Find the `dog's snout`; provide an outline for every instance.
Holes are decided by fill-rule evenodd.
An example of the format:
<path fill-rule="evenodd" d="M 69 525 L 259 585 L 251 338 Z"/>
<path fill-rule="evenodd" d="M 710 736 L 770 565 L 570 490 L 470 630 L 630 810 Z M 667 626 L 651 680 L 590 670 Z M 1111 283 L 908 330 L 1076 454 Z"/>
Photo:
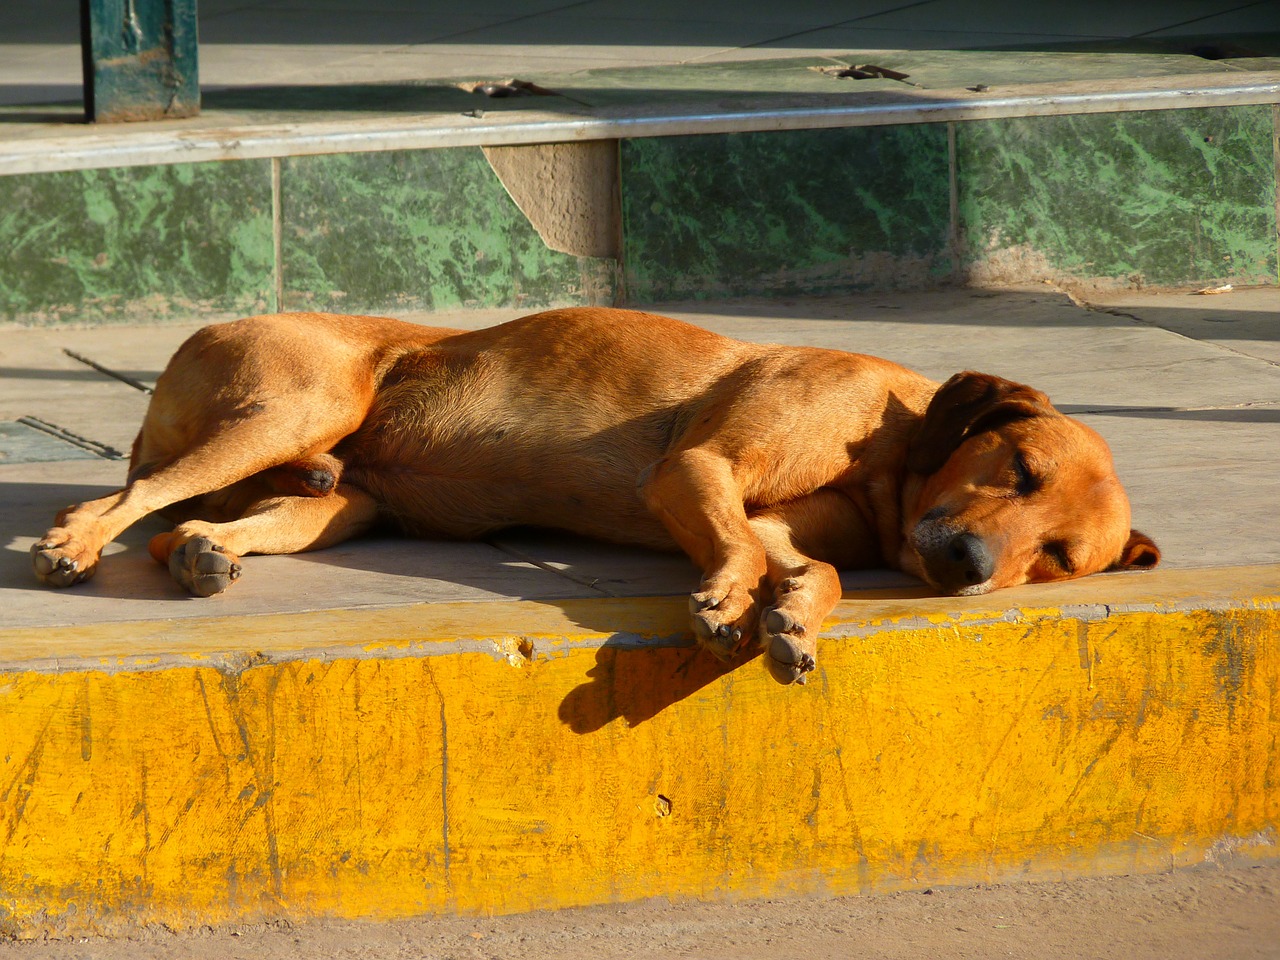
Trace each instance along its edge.
<path fill-rule="evenodd" d="M 982 538 L 968 531 L 949 531 L 937 524 L 922 523 L 918 526 L 914 540 L 926 579 L 943 592 L 955 595 L 983 592 L 982 585 L 987 584 L 995 572 L 996 563 L 988 546 Z"/>
<path fill-rule="evenodd" d="M 946 557 L 949 567 L 947 580 L 950 586 L 961 588 L 976 585 L 988 581 L 994 572 L 994 563 L 989 550 L 983 540 L 971 533 L 961 532 L 951 538 L 946 548 Z"/>

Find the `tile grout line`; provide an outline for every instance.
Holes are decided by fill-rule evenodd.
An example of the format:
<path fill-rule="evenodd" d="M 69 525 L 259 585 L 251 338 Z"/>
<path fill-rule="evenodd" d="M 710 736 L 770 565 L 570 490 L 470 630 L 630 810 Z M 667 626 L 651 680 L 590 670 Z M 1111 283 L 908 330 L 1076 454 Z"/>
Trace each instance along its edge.
<path fill-rule="evenodd" d="M 622 139 L 616 139 L 615 143 L 614 158 L 614 182 L 611 201 L 612 212 L 615 219 L 614 240 L 616 247 L 615 283 L 612 306 L 620 307 L 628 304 L 627 278 L 628 274 L 626 211 L 623 201 L 624 181 L 624 147 Z"/>
<path fill-rule="evenodd" d="M 21 416 L 16 422 L 96 455 L 104 460 L 125 460 L 127 455 L 115 448 L 75 433 L 57 425 L 33 416 Z"/>
<path fill-rule="evenodd" d="M 62 348 L 63 354 L 108 377 L 115 379 L 128 385 L 145 394 L 150 395 L 154 393 L 154 389 L 141 381 L 97 362 L 88 357 L 68 348 Z"/>
<path fill-rule="evenodd" d="M 282 157 L 271 157 L 271 202 L 273 257 L 273 282 L 274 312 L 280 312 L 284 310 L 283 301 L 284 282 L 283 273 L 283 235 L 281 186 L 282 182 Z"/>
<path fill-rule="evenodd" d="M 1276 273 L 1276 280 L 1280 283 L 1280 104 L 1272 104 L 1271 109 L 1273 123 L 1272 134 L 1274 176 L 1273 181 L 1274 218 L 1273 223 L 1275 250 L 1277 258 Z"/>
<path fill-rule="evenodd" d="M 1055 284 L 1054 288 L 1065 294 L 1073 304 L 1087 311 L 1125 318 L 1148 328 L 1161 330 L 1179 339 L 1200 345 L 1213 348 L 1218 351 L 1248 360 L 1259 362 L 1274 367 L 1280 367 L 1280 361 L 1254 355 L 1216 341 L 1201 340 L 1140 316 L 1136 311 L 1142 308 L 1136 306 L 1131 310 L 1092 303 Z"/>
<path fill-rule="evenodd" d="M 1126 38 L 1131 40 L 1143 38 L 1162 32 L 1203 22 L 1225 14 L 1238 12 L 1262 5 L 1263 0 L 1250 0 L 1245 3 L 1223 9 L 1219 9 L 1212 12 L 1175 23 L 1169 24 L 1131 35 Z"/>
<path fill-rule="evenodd" d="M 960 280 L 962 271 L 961 264 L 958 183 L 958 163 L 956 142 L 957 138 L 956 121 L 947 121 L 947 128 L 949 211 L 948 242 L 952 264 L 951 272 L 954 280 Z"/>
<path fill-rule="evenodd" d="M 560 578 L 585 587 L 607 597 L 616 598 L 617 594 L 601 585 L 598 577 L 591 578 L 581 577 L 539 559 L 503 541 L 500 536 L 483 538 L 482 542 L 498 550 Z"/>
<path fill-rule="evenodd" d="M 854 24 L 918 7 L 931 5 L 936 0 L 911 0 L 886 10 L 882 10 L 799 30 L 747 44 L 737 48 L 745 50 L 764 47 L 765 44 L 779 43 L 825 30 L 847 28 Z"/>

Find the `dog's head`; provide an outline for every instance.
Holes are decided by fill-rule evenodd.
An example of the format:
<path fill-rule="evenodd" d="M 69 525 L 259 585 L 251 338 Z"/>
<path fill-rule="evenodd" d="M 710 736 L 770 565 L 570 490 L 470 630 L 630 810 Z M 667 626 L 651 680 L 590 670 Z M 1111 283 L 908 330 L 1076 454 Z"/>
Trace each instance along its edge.
<path fill-rule="evenodd" d="M 990 375 L 965 372 L 954 376 L 936 392 L 908 449 L 904 512 L 904 542 L 900 559 L 902 568 L 950 595 L 974 595 L 1022 583 L 1069 579 L 1111 569 L 1150 568 L 1159 563 L 1160 551 L 1151 539 L 1130 528 L 1130 506 L 1105 441 L 1089 427 L 1056 411 L 1043 392 Z"/>

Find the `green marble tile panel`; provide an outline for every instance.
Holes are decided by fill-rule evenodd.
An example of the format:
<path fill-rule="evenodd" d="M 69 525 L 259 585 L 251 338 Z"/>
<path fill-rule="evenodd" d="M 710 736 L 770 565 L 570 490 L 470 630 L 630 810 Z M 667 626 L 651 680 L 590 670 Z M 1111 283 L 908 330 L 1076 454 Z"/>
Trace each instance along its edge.
<path fill-rule="evenodd" d="M 1017 262 L 1040 272 L 1173 286 L 1221 279 L 1244 283 L 1275 282 L 1277 270 L 1272 108 L 1264 106 L 1013 119 L 957 125 L 957 181 L 963 259 L 967 269 L 990 274 Z"/>
<path fill-rule="evenodd" d="M 288 158 L 282 168 L 283 262 L 286 307 L 356 312 L 502 306 L 538 307 L 556 304 L 612 302 L 616 264 L 611 260 L 580 257 L 549 250 L 507 192 L 478 147 Z"/>
<path fill-rule="evenodd" d="M 161 316 L 245 313 L 269 309 L 273 262 L 270 164 L 268 160 L 92 170 L 0 177 L 0 319 L 27 322 L 151 319 Z"/>
<path fill-rule="evenodd" d="M 634 302 L 687 297 L 882 289 L 922 285 L 948 275 L 951 265 L 947 255 L 949 212 L 947 136 L 943 124 L 640 139 L 623 142 L 622 183 L 627 298 Z"/>

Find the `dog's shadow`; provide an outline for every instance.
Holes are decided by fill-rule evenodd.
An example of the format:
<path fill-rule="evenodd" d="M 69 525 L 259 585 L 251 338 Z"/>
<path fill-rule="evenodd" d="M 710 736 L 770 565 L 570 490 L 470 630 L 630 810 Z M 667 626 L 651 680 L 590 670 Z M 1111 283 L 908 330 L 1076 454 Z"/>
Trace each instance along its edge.
<path fill-rule="evenodd" d="M 584 628 L 611 634 L 596 651 L 595 664 L 587 673 L 587 680 L 569 692 L 560 705 L 559 718 L 577 734 L 592 733 L 620 718 L 631 728 L 649 720 L 671 705 L 695 695 L 705 687 L 741 669 L 765 671 L 760 650 L 754 642 L 723 662 L 694 643 L 687 615 L 687 598 L 682 595 L 654 606 L 649 620 L 642 620 L 634 613 L 612 618 L 604 604 L 569 600 L 558 605 L 565 615 Z M 867 571 L 841 574 L 847 596 L 869 601 L 893 601 L 930 595 L 920 581 L 892 571 Z M 643 638 L 633 633 L 637 628 L 646 631 Z"/>
<path fill-rule="evenodd" d="M 573 732 L 581 734 L 593 733 L 621 717 L 630 728 L 651 719 L 668 707 L 693 695 L 706 686 L 759 657 L 760 651 L 754 647 L 741 651 L 730 660 L 721 661 L 692 643 L 682 646 L 663 644 L 623 644 L 606 641 L 597 651 L 595 664 L 587 673 L 588 680 L 571 690 L 560 704 L 559 717 Z"/>
<path fill-rule="evenodd" d="M 587 672 L 585 681 L 566 694 L 557 711 L 562 722 L 577 734 L 594 733 L 619 718 L 634 727 L 759 657 L 754 646 L 723 662 L 696 645 L 688 617 L 688 593 L 697 588 L 699 572 L 683 555 L 607 545 L 552 532 L 543 539 L 537 531 L 520 531 L 494 538 L 504 561 L 500 580 L 485 579 L 483 571 L 467 576 L 466 551 L 489 545 L 382 539 L 374 550 L 357 540 L 336 548 L 293 558 L 346 567 L 353 576 L 374 575 L 385 580 L 405 569 L 394 557 L 413 555 L 417 576 L 495 590 L 508 599 L 530 600 L 555 609 L 575 630 L 598 637 L 594 664 Z M 628 585 L 632 595 L 595 594 L 589 584 L 619 588 L 628 572 L 635 576 Z M 537 555 L 554 558 L 554 576 L 531 565 Z M 602 573 L 624 574 L 615 580 L 595 580 Z"/>
<path fill-rule="evenodd" d="M 225 596 L 202 601 L 191 598 L 146 553 L 148 537 L 169 527 L 164 521 L 153 517 L 132 527 L 107 552 L 98 577 L 86 584 L 55 593 L 35 581 L 26 544 L 46 529 L 61 506 L 102 496 L 113 488 L 71 484 L 7 483 L 0 513 L 0 591 L 8 594 L 19 626 L 25 609 L 37 621 L 55 608 L 54 620 L 115 616 L 122 601 L 143 605 L 132 609 L 145 616 L 149 604 L 166 616 L 282 612 L 299 605 L 299 592 L 330 590 L 335 582 L 333 568 L 342 568 L 340 594 L 322 594 L 329 606 L 358 598 L 365 603 L 423 602 L 423 581 L 437 581 L 443 599 L 529 599 L 557 608 L 567 621 L 602 638 L 585 680 L 566 695 L 557 709 L 560 720 L 576 734 L 591 734 L 619 719 L 635 727 L 738 669 L 764 670 L 754 644 L 723 662 L 694 644 L 687 613 L 687 591 L 696 588 L 697 570 L 682 557 L 636 549 L 611 556 L 655 587 L 646 599 L 593 596 L 571 585 L 590 582 L 595 544 L 580 539 L 561 546 L 575 561 L 560 565 L 565 591 L 548 588 L 548 574 L 510 556 L 495 564 L 491 545 L 472 543 L 446 543 L 382 537 L 349 541 L 323 551 L 289 556 L 247 558 L 245 580 Z M 917 592 L 919 584 L 898 574 L 846 574 L 846 587 L 902 598 Z"/>

